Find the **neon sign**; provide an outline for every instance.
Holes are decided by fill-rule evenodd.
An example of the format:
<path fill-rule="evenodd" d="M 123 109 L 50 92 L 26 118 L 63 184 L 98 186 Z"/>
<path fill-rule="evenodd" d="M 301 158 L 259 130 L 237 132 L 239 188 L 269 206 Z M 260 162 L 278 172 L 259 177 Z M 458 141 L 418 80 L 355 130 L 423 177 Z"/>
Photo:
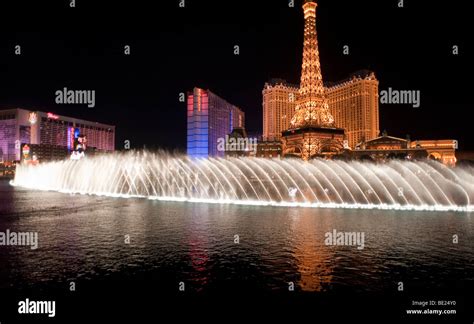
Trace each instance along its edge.
<path fill-rule="evenodd" d="M 29 123 L 33 125 L 34 124 L 37 122 L 38 116 L 37 118 L 37 113 L 35 112 L 31 112 L 29 113 L 29 117 L 28 119 Z"/>
<path fill-rule="evenodd" d="M 47 114 L 47 118 L 57 120 L 59 119 L 59 116 L 49 112 Z"/>
<path fill-rule="evenodd" d="M 74 145 L 74 129 L 73 127 L 69 127 L 68 129 L 67 136 L 67 146 L 69 151 L 71 151 L 73 149 Z"/>
<path fill-rule="evenodd" d="M 30 152 L 30 147 L 28 145 L 24 145 L 22 149 L 22 153 L 24 158 L 27 158 Z"/>

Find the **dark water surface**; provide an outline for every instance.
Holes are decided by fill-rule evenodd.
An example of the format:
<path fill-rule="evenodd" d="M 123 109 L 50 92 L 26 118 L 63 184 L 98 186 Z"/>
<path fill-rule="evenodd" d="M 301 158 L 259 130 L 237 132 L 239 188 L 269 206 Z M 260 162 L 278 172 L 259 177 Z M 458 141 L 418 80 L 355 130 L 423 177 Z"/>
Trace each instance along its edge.
<path fill-rule="evenodd" d="M 15 246 L 0 246 L 0 289 L 1 295 L 0 318 L 17 318 L 17 302 L 25 297 L 57 301 L 57 318 L 169 318 L 173 317 L 206 318 L 250 317 L 255 318 L 354 318 L 404 318 L 411 302 L 419 299 L 456 300 L 458 315 L 447 319 L 469 318 L 471 314 L 467 305 L 472 295 L 474 275 L 474 220 L 472 214 L 443 212 L 413 212 L 287 208 L 161 202 L 142 199 L 125 199 L 44 192 L 10 187 L 6 181 L 0 181 L 0 231 L 39 232 L 39 246 L 37 250 Z M 328 246 L 324 244 L 325 232 L 339 231 L 364 232 L 366 248 L 359 250 L 354 246 Z M 398 282 L 404 282 L 404 292 L 397 291 Z M 76 283 L 76 292 L 69 291 L 71 281 Z M 459 244 L 452 243 L 454 233 L 459 236 Z M 185 292 L 178 291 L 180 281 L 185 284 Z M 288 291 L 290 281 L 294 283 L 296 291 Z M 124 243 L 126 234 L 130 236 L 130 244 Z M 235 243 L 235 235 L 239 236 L 239 244 Z"/>

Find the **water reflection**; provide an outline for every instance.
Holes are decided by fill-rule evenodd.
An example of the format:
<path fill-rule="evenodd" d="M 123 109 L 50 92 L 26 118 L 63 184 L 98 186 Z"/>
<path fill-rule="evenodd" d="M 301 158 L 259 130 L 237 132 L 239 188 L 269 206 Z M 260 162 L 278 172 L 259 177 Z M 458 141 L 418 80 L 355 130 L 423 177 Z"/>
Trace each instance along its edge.
<path fill-rule="evenodd" d="M 315 213 L 301 213 L 301 210 L 291 210 L 289 213 L 292 220 L 292 230 L 294 233 L 294 257 L 297 265 L 297 269 L 300 274 L 298 284 L 299 288 L 303 291 L 323 291 L 330 283 L 332 279 L 332 272 L 334 264 L 332 261 L 334 254 L 329 248 L 324 245 L 322 230 L 322 219 Z"/>
<path fill-rule="evenodd" d="M 186 230 L 186 242 L 183 242 L 189 247 L 188 255 L 191 262 L 192 269 L 191 274 L 193 285 L 198 292 L 203 291 L 209 282 L 209 263 L 210 259 L 209 252 L 211 248 L 209 241 L 209 216 L 208 205 L 198 206 L 193 212 L 190 222 L 188 222 Z"/>
<path fill-rule="evenodd" d="M 169 286 L 175 293 L 177 281 L 185 281 L 187 290 L 213 293 L 229 283 L 245 284 L 248 291 L 288 291 L 288 282 L 294 282 L 297 291 L 322 293 L 348 287 L 359 290 L 379 292 L 391 287 L 394 279 L 406 276 L 405 280 L 422 280 L 421 286 L 449 284 L 453 279 L 474 280 L 474 224 L 470 215 L 463 213 L 413 213 L 358 210 L 331 210 L 304 208 L 282 208 L 150 201 L 146 199 L 126 199 L 78 195 L 72 196 L 53 192 L 33 191 L 0 185 L 1 201 L 5 196 L 11 201 L 0 207 L 0 230 L 35 231 L 39 233 L 39 251 L 0 246 L 0 287 L 36 286 L 40 283 L 62 283 L 70 279 L 101 280 L 108 276 L 130 281 L 139 277 L 153 278 L 164 291 Z M 364 251 L 354 247 L 326 246 L 324 242 L 325 233 L 333 230 L 365 232 L 366 242 Z M 452 234 L 458 234 L 460 239 L 457 245 L 452 244 Z M 125 234 L 131 235 L 131 245 L 124 244 Z M 234 234 L 240 234 L 240 244 L 234 244 Z"/>

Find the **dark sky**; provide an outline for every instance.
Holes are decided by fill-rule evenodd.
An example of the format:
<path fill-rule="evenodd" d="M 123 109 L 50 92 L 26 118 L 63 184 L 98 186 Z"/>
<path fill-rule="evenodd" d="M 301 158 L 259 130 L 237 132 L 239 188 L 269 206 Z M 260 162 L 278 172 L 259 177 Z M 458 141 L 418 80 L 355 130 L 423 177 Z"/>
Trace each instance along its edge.
<path fill-rule="evenodd" d="M 265 81 L 274 77 L 283 78 L 293 83 L 299 83 L 303 35 L 302 0 L 295 2 L 295 8 L 288 7 L 288 0 L 248 0 L 230 1 L 186 0 L 186 8 L 178 8 L 179 0 L 141 1 L 76 0 L 76 8 L 69 8 L 69 0 L 0 2 L 1 21 L 0 44 L 0 108 L 16 107 L 40 110 L 117 125 L 117 148 L 121 148 L 127 138 L 136 149 L 142 146 L 184 150 L 186 146 L 186 105 L 178 101 L 180 92 L 186 92 L 197 86 L 209 89 L 245 111 L 248 131 L 262 131 L 262 103 L 261 92 Z M 373 69 L 380 81 L 380 89 L 421 90 L 421 108 L 414 108 L 408 105 L 380 105 L 381 130 L 386 129 L 390 134 L 403 137 L 410 133 L 412 139 L 454 138 L 459 140 L 461 149 L 474 150 L 471 139 L 472 119 L 473 66 L 471 9 L 465 0 L 436 1 L 405 0 L 403 9 L 398 7 L 399 0 L 319 0 L 317 25 L 323 78 L 328 81 L 337 81 L 358 70 Z M 63 87 L 96 91 L 96 107 L 56 104 L 54 92 Z M 22 46 L 22 56 L 13 55 L 16 43 Z M 131 56 L 123 55 L 123 45 L 131 45 Z M 459 45 L 460 55 L 452 55 L 452 45 Z M 344 56 L 341 48 L 350 45 L 350 56 Z M 234 56 L 233 45 L 240 45 L 240 55 Z"/>

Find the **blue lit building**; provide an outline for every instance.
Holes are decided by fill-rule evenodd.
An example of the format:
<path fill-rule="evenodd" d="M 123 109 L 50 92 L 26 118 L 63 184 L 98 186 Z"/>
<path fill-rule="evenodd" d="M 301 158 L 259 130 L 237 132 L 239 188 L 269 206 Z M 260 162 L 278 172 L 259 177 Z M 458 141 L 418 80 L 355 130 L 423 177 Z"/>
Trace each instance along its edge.
<path fill-rule="evenodd" d="M 199 88 L 194 88 L 193 91 L 188 93 L 187 104 L 187 155 L 194 157 L 223 157 L 225 152 L 218 149 L 218 143 L 219 139 L 223 139 L 236 128 L 245 128 L 245 115 L 239 108 L 229 103 L 208 90 L 204 90 Z"/>

